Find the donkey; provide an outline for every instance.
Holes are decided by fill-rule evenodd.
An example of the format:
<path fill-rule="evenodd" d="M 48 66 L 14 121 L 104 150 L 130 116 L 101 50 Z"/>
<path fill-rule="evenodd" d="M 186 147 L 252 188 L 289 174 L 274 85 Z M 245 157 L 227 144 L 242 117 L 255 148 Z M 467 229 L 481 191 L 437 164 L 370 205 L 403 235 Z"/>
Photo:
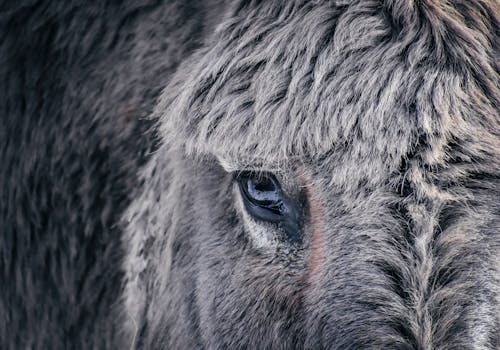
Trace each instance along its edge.
<path fill-rule="evenodd" d="M 460 0 L 192 1 L 64 4 L 19 3 L 0 13 L 0 24 L 5 38 L 0 45 L 0 82 L 7 93 L 0 100 L 5 122 L 1 128 L 2 150 L 0 225 L 5 232 L 0 239 L 0 346 L 4 348 L 269 349 L 500 349 L 500 90 L 499 86 L 500 8 L 496 0 Z"/>
<path fill-rule="evenodd" d="M 161 144 L 142 173 L 143 188 L 126 211 L 125 307 L 131 320 L 128 327 L 138 348 L 279 349 L 500 349 L 500 229 L 499 14 L 498 2 L 476 1 L 366 1 L 334 1 L 242 2 L 229 6 L 214 34 L 181 65 L 160 98 L 154 113 Z"/>

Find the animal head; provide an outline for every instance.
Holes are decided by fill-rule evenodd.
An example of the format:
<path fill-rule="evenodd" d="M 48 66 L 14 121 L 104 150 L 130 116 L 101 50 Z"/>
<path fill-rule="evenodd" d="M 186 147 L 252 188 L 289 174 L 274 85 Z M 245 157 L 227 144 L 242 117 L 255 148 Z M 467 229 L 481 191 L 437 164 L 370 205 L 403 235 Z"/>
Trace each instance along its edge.
<path fill-rule="evenodd" d="M 500 166 L 498 60 L 499 7 L 495 1 L 331 1 L 245 2 L 228 7 L 215 33 L 182 64 L 162 94 L 155 113 L 161 144 L 142 173 L 143 185 L 126 214 L 126 312 L 135 346 L 150 348 L 314 348 L 402 348 L 494 348 L 500 345 L 500 233 L 499 172 Z"/>

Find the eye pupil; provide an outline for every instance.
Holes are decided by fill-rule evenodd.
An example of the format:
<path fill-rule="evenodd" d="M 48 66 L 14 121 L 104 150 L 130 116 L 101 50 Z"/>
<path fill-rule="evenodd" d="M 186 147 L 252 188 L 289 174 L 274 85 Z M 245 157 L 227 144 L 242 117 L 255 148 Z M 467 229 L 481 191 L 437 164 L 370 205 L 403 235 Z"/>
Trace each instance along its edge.
<path fill-rule="evenodd" d="M 268 178 L 264 178 L 257 181 L 255 181 L 251 180 L 251 182 L 254 186 L 254 188 L 258 191 L 264 192 L 273 191 L 275 190 L 275 186 L 273 182 L 269 179 Z"/>

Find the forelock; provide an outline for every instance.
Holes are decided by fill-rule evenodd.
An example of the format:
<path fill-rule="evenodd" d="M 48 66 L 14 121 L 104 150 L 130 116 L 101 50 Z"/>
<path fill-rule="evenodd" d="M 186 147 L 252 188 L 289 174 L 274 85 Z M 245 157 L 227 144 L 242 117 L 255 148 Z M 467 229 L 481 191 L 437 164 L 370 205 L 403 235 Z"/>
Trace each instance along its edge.
<path fill-rule="evenodd" d="M 405 156 L 420 141 L 414 138 L 417 133 L 446 133 L 446 116 L 452 113 L 459 119 L 464 112 L 447 100 L 447 92 L 458 92 L 462 83 L 453 68 L 458 56 L 438 37 L 443 29 L 437 24 L 430 25 L 422 13 L 428 7 L 418 8 L 410 2 L 389 1 L 382 5 L 380 1 L 355 2 L 349 5 L 331 1 L 321 3 L 317 1 L 301 2 L 291 1 L 279 6 L 274 2 L 254 8 L 236 7 L 206 46 L 186 65 L 191 71 L 181 69 L 177 79 L 166 89 L 158 108 L 162 121 L 162 132 L 167 143 L 181 144 L 188 152 L 196 154 L 214 154 L 240 167 L 263 162 L 277 164 L 293 160 L 322 156 L 341 147 L 351 157 L 361 154 L 395 162 Z M 469 52 L 460 52 L 466 64 L 475 55 L 480 56 L 484 38 L 473 35 L 473 31 L 461 28 L 459 40 L 472 40 Z M 432 7 L 433 19 L 449 31 L 466 17 L 462 15 L 438 17 L 446 8 L 435 5 L 441 12 Z M 486 71 L 492 69 L 483 61 Z"/>

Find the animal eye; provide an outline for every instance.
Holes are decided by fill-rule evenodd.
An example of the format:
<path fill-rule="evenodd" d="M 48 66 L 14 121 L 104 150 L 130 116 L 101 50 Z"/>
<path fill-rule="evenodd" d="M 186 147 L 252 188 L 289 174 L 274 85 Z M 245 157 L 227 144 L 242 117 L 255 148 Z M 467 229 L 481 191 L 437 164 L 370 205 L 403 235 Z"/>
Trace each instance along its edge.
<path fill-rule="evenodd" d="M 297 242 L 301 241 L 300 236 L 300 231 L 301 225 L 299 212 L 296 205 L 292 199 L 285 195 L 278 180 L 272 174 L 266 173 L 243 172 L 236 177 L 244 205 L 247 212 L 257 220 L 275 223 L 284 230 L 290 241 Z"/>
<path fill-rule="evenodd" d="M 238 180 L 241 193 L 249 211 L 255 216 L 263 220 L 276 221 L 282 220 L 286 209 L 284 205 L 282 192 L 278 182 L 271 174 L 262 174 L 244 173 L 238 177 Z"/>

